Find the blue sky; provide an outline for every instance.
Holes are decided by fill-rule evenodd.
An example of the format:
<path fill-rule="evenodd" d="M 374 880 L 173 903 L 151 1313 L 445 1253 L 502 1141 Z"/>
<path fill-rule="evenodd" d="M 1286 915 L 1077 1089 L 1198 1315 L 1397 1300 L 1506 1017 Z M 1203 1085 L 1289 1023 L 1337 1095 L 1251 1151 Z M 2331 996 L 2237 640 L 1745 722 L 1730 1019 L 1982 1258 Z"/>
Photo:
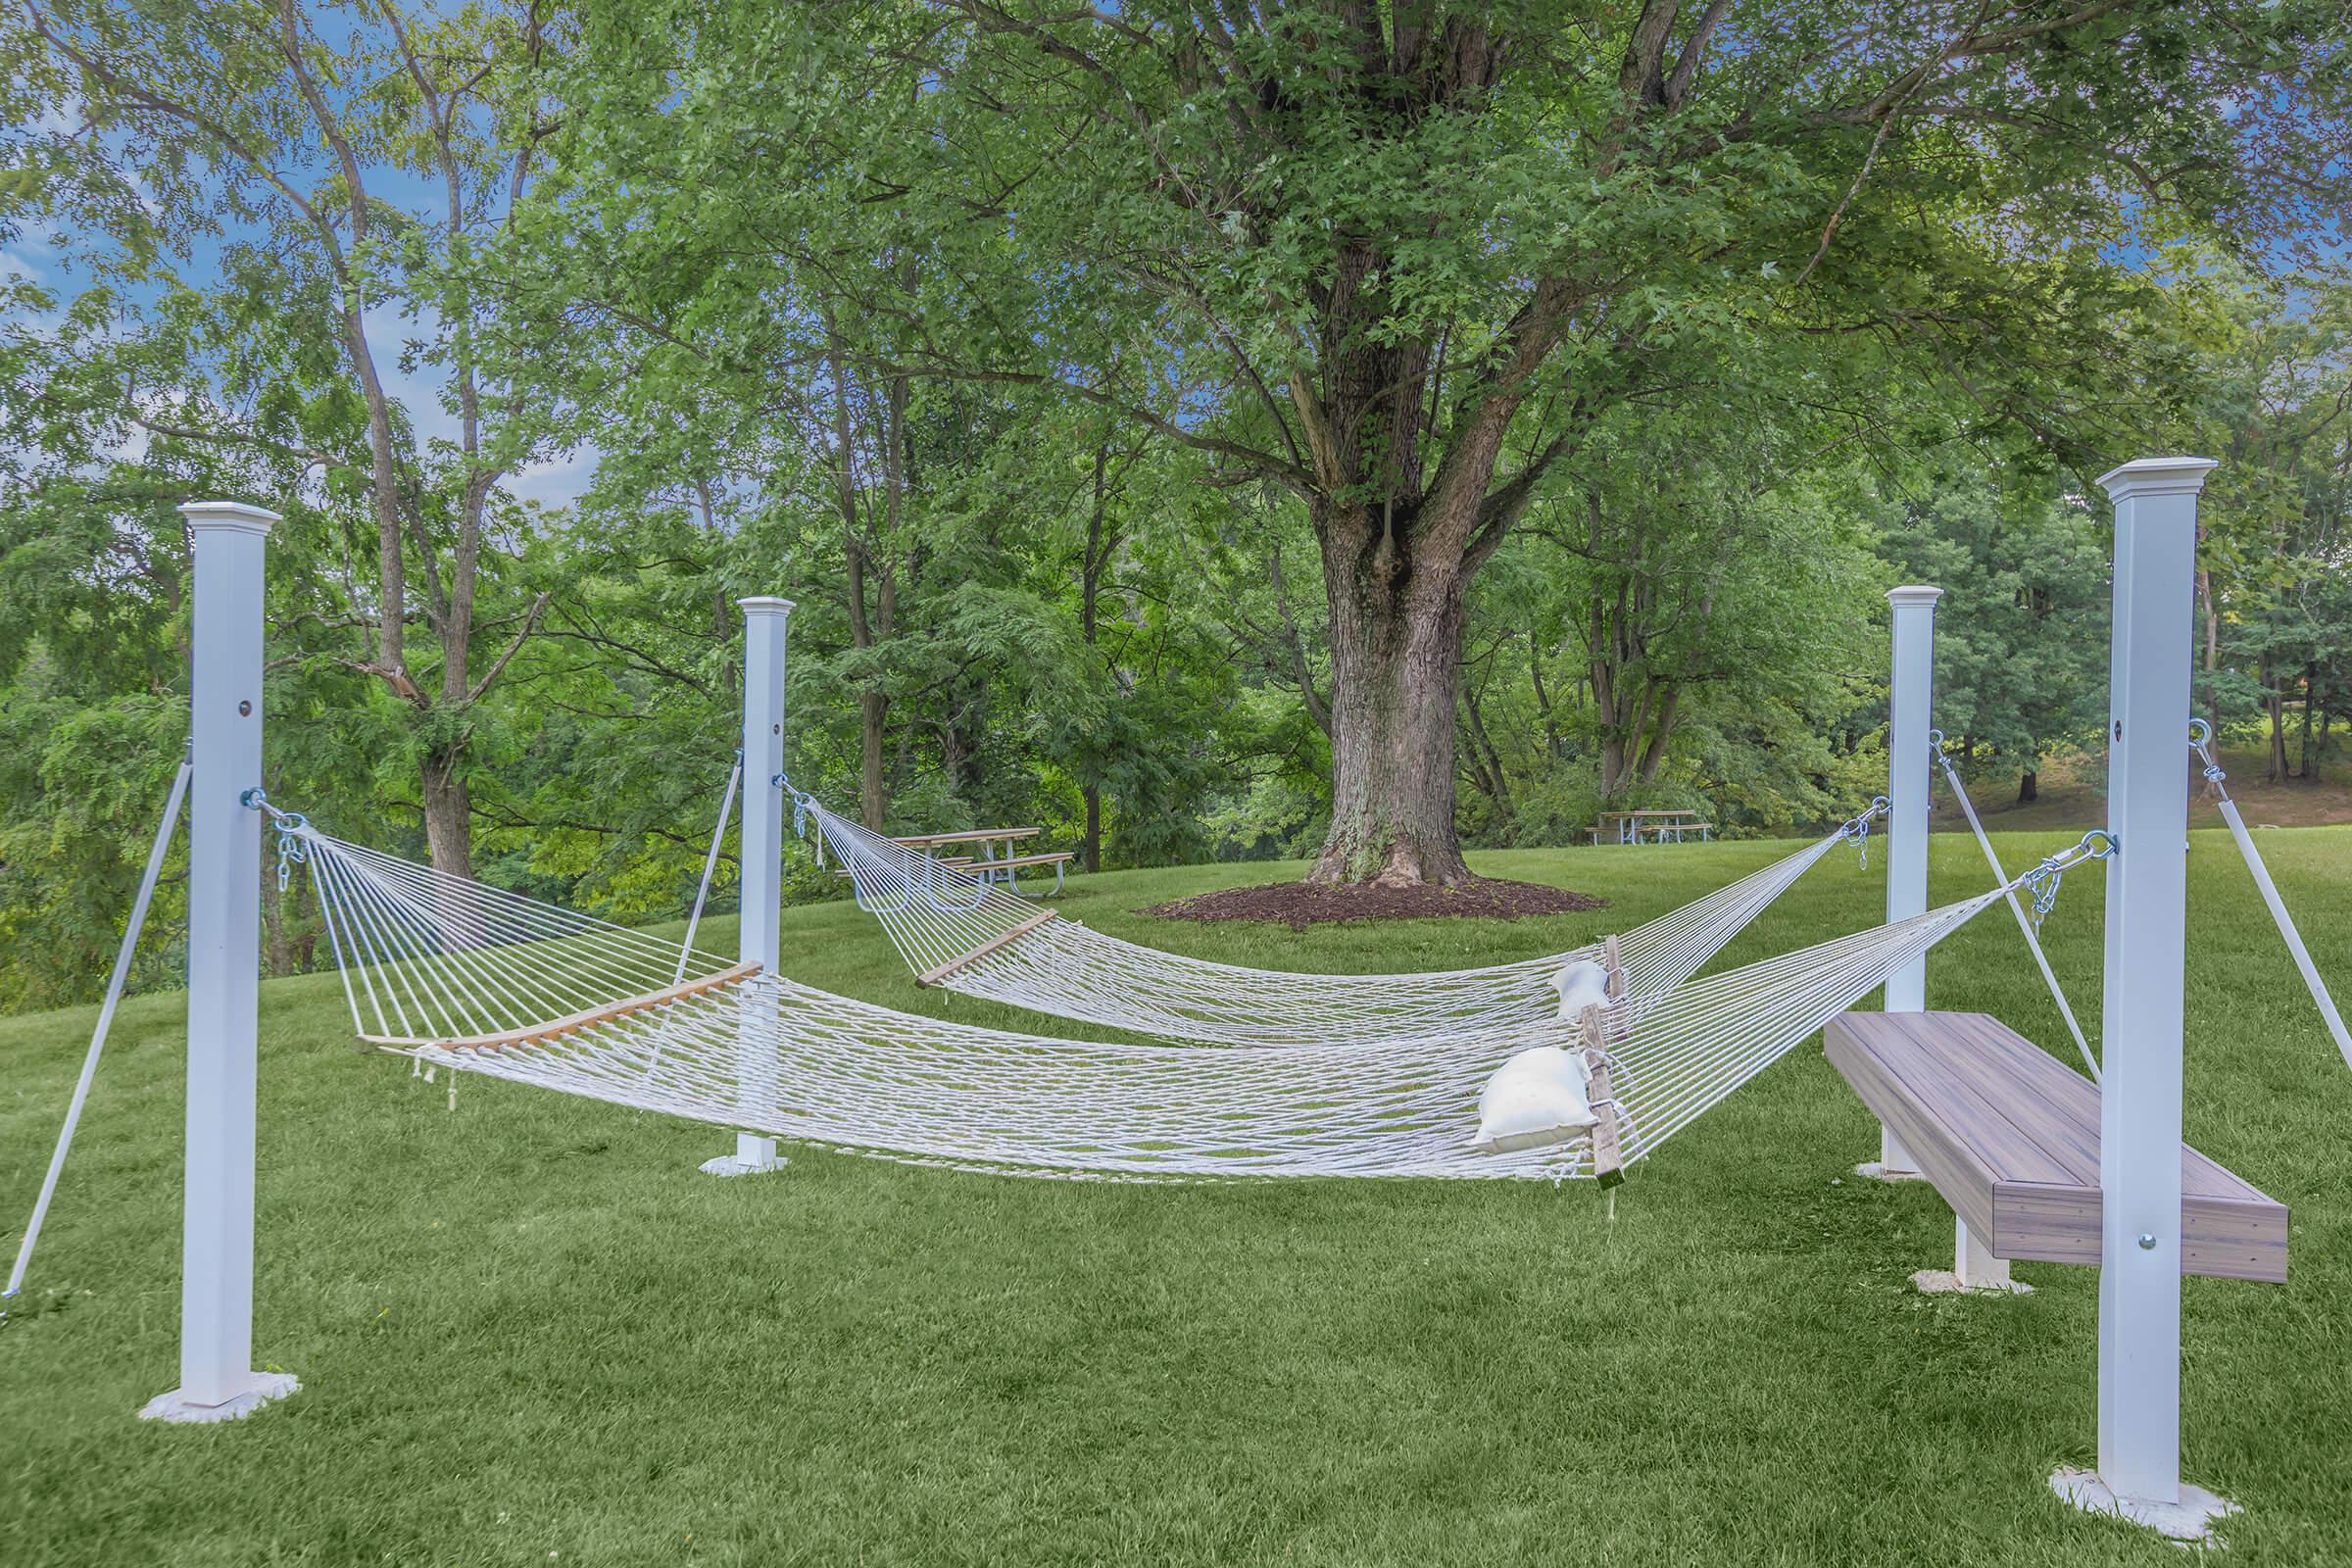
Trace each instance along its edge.
<path fill-rule="evenodd" d="M 440 380 L 432 366 L 414 372 L 401 366 L 408 343 L 432 337 L 439 323 L 431 315 L 405 317 L 397 304 L 383 304 L 368 312 L 367 322 L 379 375 L 388 397 L 400 405 L 422 440 L 456 440 L 460 431 L 456 415 L 443 407 Z M 92 262 L 111 254 L 111 242 L 101 235 L 78 231 L 66 243 L 54 228 L 28 224 L 0 244 L 0 274 L 36 283 L 54 295 L 61 306 L 90 287 L 97 275 Z M 591 484 L 601 453 L 591 444 L 508 475 L 504 488 L 516 498 L 551 507 L 569 505 Z M 367 172 L 372 196 L 424 221 L 441 222 L 447 211 L 439 180 L 379 165 Z M 170 263 L 181 282 L 203 291 L 221 282 L 220 259 L 225 246 L 264 238 L 263 230 L 253 225 L 232 225 L 220 240 L 200 242 Z M 76 127 L 76 106 L 66 103 L 19 129 L 18 135 L 66 132 Z M 42 332 L 57 317 L 12 309 L 5 325 L 12 330 Z M 133 311 L 149 307 L 165 293 L 162 283 L 145 283 L 122 291 Z M 120 450 L 132 458 L 144 449 L 144 437 L 135 435 Z"/>

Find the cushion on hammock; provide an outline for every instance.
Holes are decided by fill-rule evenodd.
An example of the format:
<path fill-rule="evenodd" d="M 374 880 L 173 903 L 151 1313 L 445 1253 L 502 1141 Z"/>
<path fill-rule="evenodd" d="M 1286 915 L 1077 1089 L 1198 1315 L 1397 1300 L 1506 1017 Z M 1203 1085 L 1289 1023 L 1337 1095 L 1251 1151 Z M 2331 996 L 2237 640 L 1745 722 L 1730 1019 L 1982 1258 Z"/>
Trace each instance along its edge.
<path fill-rule="evenodd" d="M 1476 1152 L 1502 1152 L 1561 1143 L 1595 1125 L 1598 1119 L 1587 1101 L 1592 1072 L 1581 1054 L 1549 1046 L 1521 1051 L 1496 1069 L 1480 1094 L 1480 1127 L 1468 1147 Z"/>
<path fill-rule="evenodd" d="M 1596 1005 L 1606 1007 L 1611 1002 L 1608 992 L 1608 971 L 1600 963 L 1579 958 L 1568 963 L 1555 976 L 1552 983 L 1561 996 L 1559 1017 L 1564 1021 L 1577 1021 L 1587 1006 Z"/>

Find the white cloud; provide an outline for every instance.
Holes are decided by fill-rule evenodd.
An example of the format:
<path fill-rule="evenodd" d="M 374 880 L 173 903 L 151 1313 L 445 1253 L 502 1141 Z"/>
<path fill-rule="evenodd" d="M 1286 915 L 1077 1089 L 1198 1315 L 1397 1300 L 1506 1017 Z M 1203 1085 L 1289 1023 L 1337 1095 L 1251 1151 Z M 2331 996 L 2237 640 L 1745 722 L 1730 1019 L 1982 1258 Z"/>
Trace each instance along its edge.
<path fill-rule="evenodd" d="M 444 381 L 440 367 L 427 363 L 409 370 L 402 363 L 412 342 L 430 345 L 442 331 L 439 317 L 428 307 L 409 314 L 392 305 L 378 305 L 363 313 L 363 325 L 375 362 L 376 372 L 387 397 L 402 406 L 420 441 L 459 440 L 462 432 L 458 416 L 443 404 Z"/>
<path fill-rule="evenodd" d="M 565 454 L 519 469 L 507 480 L 506 488 L 515 497 L 554 509 L 570 505 L 592 484 L 603 454 L 591 443 Z"/>

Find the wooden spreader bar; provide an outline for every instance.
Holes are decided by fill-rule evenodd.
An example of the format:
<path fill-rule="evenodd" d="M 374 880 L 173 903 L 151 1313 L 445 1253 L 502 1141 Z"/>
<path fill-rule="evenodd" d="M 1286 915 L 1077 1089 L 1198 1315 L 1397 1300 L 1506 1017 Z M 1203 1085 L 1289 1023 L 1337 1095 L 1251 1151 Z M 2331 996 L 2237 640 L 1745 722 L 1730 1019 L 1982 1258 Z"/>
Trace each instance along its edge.
<path fill-rule="evenodd" d="M 1046 910 L 984 942 L 966 953 L 917 976 L 917 986 L 933 987 L 953 973 L 1004 947 L 1020 937 L 1058 917 L 1057 911 Z"/>
<path fill-rule="evenodd" d="M 1611 1058 L 1605 1048 L 1605 1027 L 1602 1009 L 1596 1005 L 1585 1008 L 1583 1018 L 1587 1064 L 1591 1069 L 1588 1102 L 1599 1118 L 1591 1131 L 1594 1178 L 1603 1189 L 1621 1184 L 1625 1180 L 1618 1123 L 1618 1107 L 1611 1075 Z"/>
<path fill-rule="evenodd" d="M 374 1044 L 390 1046 L 426 1046 L 443 1050 L 492 1050 L 546 1041 L 734 984 L 760 973 L 760 963 L 748 962 L 653 992 L 620 1000 L 556 1019 L 506 1032 L 438 1039 L 400 1039 L 388 1037 L 365 1037 Z"/>

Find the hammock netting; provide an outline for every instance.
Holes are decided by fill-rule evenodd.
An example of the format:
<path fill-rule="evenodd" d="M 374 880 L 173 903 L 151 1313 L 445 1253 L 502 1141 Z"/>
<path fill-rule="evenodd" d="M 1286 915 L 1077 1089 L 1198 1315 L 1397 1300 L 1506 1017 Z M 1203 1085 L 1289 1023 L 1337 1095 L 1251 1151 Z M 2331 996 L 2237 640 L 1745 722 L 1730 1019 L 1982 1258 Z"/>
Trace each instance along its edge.
<path fill-rule="evenodd" d="M 359 1034 L 381 1047 L 430 1063 L 725 1126 L 908 1162 L 1034 1175 L 1147 1181 L 1305 1177 L 1558 1178 L 1595 1174 L 1591 1140 L 1498 1153 L 1470 1152 L 1480 1088 L 1500 1063 L 1532 1045 L 1583 1045 L 1574 1026 L 1524 1011 L 1479 1035 L 1460 1027 L 1424 1041 L 1318 1020 L 1319 1039 L 1232 1047 L 1103 1044 L 996 1031 L 848 1000 L 593 918 L 338 840 L 280 814 L 281 845 L 312 871 Z M 1667 989 L 1629 993 L 1601 1013 L 1615 1101 L 1606 1103 L 1625 1164 L 1636 1162 L 2001 895 L 1997 889 L 1913 918 Z M 1386 977 L 1351 977 L 1349 996 L 1371 998 Z"/>
<path fill-rule="evenodd" d="M 1383 975 L 1296 973 L 1217 963 L 1146 948 L 1060 918 L 1040 922 L 1038 905 L 991 879 L 984 864 L 961 868 L 874 833 L 796 792 L 796 824 L 814 827 L 852 881 L 859 906 L 878 920 L 911 972 L 962 994 L 1168 1041 L 1229 1046 L 1490 1040 L 1542 1026 L 1559 1010 L 1552 980 L 1572 960 L 1603 961 L 1602 943 L 1534 959 L 1465 970 Z M 1668 993 L 1700 969 L 1782 892 L 1840 842 L 1862 842 L 1876 807 L 1836 831 L 1680 909 L 1619 934 L 1615 946 L 1628 997 L 1637 1001 Z"/>

